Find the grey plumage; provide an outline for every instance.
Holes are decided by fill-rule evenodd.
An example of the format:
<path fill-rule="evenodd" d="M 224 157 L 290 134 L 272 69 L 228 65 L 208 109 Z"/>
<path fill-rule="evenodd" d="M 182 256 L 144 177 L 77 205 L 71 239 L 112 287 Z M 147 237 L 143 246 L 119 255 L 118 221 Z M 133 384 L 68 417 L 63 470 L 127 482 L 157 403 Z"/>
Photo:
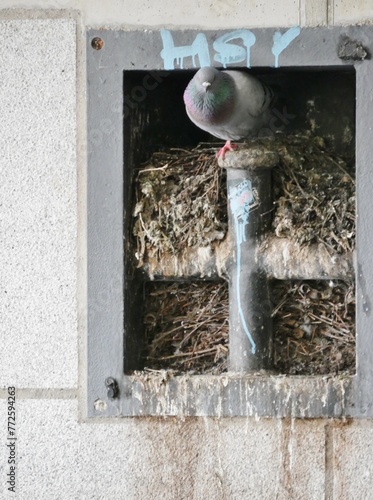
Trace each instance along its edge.
<path fill-rule="evenodd" d="M 221 139 L 229 141 L 255 136 L 263 126 L 267 126 L 270 119 L 270 113 L 274 98 L 274 93 L 270 88 L 248 73 L 237 70 L 227 70 L 221 71 L 211 67 L 205 67 L 198 71 L 188 85 L 184 93 L 184 100 L 187 113 L 192 122 L 200 128 Z"/>

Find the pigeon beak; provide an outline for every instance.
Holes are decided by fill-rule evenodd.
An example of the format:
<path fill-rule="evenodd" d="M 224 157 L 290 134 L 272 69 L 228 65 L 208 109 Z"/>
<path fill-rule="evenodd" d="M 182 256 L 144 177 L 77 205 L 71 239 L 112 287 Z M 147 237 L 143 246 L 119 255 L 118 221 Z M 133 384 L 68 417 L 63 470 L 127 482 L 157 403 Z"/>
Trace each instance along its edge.
<path fill-rule="evenodd" d="M 211 83 L 207 81 L 206 81 L 202 83 L 203 88 L 204 86 L 205 91 L 209 90 L 208 89 L 211 85 Z"/>

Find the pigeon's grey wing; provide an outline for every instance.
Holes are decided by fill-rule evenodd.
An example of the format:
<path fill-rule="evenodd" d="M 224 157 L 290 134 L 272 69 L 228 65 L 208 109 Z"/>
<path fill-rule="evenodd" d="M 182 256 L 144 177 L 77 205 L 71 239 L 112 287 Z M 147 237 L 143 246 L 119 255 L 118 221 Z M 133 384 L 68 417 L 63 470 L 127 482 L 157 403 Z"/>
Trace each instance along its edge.
<path fill-rule="evenodd" d="M 228 70 L 227 72 L 233 79 L 235 83 L 237 95 L 237 108 L 242 110 L 244 113 L 248 113 L 252 117 L 259 117 L 270 108 L 274 96 L 272 90 L 256 78 L 248 74 L 241 71 Z"/>

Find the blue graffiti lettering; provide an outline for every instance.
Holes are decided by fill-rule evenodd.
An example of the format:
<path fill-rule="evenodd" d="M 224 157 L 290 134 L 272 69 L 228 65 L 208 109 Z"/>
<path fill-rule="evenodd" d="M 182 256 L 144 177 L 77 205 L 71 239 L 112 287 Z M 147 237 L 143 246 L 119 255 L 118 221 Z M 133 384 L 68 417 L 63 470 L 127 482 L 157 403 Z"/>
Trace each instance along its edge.
<path fill-rule="evenodd" d="M 199 33 L 191 45 L 175 47 L 172 35 L 169 30 L 163 29 L 160 31 L 164 47 L 161 52 L 161 56 L 164 61 L 164 66 L 166 70 L 175 69 L 175 62 L 180 69 L 183 69 L 184 58 L 188 57 L 192 57 L 193 66 L 197 68 L 196 57 L 198 54 L 199 63 L 199 67 L 210 66 L 211 62 L 209 52 L 208 42 L 205 34 Z"/>
<path fill-rule="evenodd" d="M 214 61 L 220 62 L 226 69 L 227 64 L 241 62 L 245 61 L 247 67 L 250 68 L 250 48 L 255 44 L 256 38 L 254 34 L 250 31 L 245 29 L 238 30 L 225 34 L 213 42 L 213 47 L 217 53 L 214 57 Z M 238 45 L 227 43 L 237 39 L 242 39 L 245 48 Z"/>
<path fill-rule="evenodd" d="M 275 67 L 278 68 L 279 66 L 279 56 L 288 46 L 300 33 L 300 27 L 293 27 L 286 31 L 283 35 L 278 31 L 275 32 L 273 36 L 273 43 L 272 52 L 275 57 Z"/>
<path fill-rule="evenodd" d="M 199 33 L 194 40 L 191 45 L 175 47 L 172 34 L 169 30 L 164 29 L 160 30 L 163 43 L 163 48 L 160 55 L 164 61 L 164 68 L 171 71 L 177 67 L 183 70 L 185 58 L 191 57 L 193 68 L 202 67 L 211 65 L 211 61 L 207 36 L 203 33 Z M 213 47 L 215 51 L 214 60 L 222 64 L 225 69 L 228 64 L 235 64 L 243 61 L 247 67 L 251 67 L 251 48 L 255 45 L 256 39 L 255 35 L 250 30 L 244 29 L 240 29 L 225 34 L 217 38 L 213 43 Z M 273 45 L 271 50 L 275 58 L 275 67 L 279 68 L 279 56 L 301 32 L 300 27 L 294 27 L 289 29 L 283 34 L 277 30 L 273 36 Z M 237 43 L 229 43 L 234 40 L 242 40 L 242 46 Z"/>

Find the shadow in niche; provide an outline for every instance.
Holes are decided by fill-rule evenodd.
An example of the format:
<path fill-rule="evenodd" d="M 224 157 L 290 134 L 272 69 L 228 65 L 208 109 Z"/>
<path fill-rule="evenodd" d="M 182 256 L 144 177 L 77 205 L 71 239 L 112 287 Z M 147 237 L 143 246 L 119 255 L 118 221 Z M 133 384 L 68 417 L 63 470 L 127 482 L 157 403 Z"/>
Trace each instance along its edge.
<path fill-rule="evenodd" d="M 186 115 L 183 100 L 183 92 L 195 72 L 188 70 L 178 70 L 169 72 L 159 71 L 150 72 L 140 71 L 124 71 L 124 123 L 125 145 L 125 164 L 129 165 L 130 159 L 137 164 L 146 160 L 155 151 L 161 151 L 171 147 L 192 147 L 203 141 L 219 141 L 195 126 Z M 257 69 L 248 71 L 279 91 L 285 102 L 286 112 L 291 115 L 283 132 L 291 133 L 309 130 L 329 140 L 330 146 L 341 152 L 353 151 L 355 131 L 355 72 L 353 68 L 346 67 L 338 70 L 296 69 Z"/>

